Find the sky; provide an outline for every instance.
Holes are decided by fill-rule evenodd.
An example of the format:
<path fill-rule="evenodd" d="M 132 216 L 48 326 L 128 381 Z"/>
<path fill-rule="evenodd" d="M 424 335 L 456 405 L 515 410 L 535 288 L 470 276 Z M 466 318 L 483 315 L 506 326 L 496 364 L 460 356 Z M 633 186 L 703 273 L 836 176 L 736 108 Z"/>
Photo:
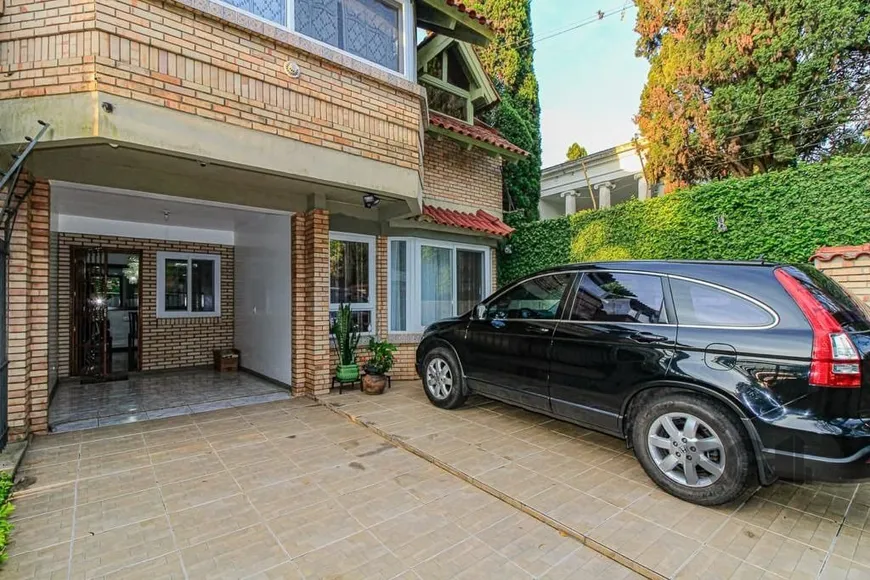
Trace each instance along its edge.
<path fill-rule="evenodd" d="M 646 60 L 634 56 L 637 35 L 633 30 L 636 10 L 632 3 L 618 0 L 531 0 L 532 22 L 535 39 L 535 71 L 539 83 L 542 123 L 543 168 L 566 161 L 565 154 L 570 144 L 576 141 L 591 153 L 630 141 L 638 130 L 632 119 L 638 109 L 640 97 L 649 68 Z M 618 14 L 546 40 L 542 37 L 588 20 L 599 10 L 609 12 L 627 4 L 624 20 Z"/>

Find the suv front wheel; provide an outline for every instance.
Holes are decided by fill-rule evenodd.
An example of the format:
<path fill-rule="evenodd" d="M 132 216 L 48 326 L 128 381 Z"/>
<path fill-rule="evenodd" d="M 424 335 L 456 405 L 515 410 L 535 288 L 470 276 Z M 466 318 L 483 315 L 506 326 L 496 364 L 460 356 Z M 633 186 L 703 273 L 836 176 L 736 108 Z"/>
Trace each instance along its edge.
<path fill-rule="evenodd" d="M 718 402 L 696 394 L 674 393 L 658 399 L 648 399 L 636 416 L 632 430 L 632 442 L 638 459 L 649 476 L 667 492 L 683 500 L 702 505 L 720 505 L 741 497 L 754 483 L 756 470 L 749 441 L 739 421 L 732 411 Z"/>

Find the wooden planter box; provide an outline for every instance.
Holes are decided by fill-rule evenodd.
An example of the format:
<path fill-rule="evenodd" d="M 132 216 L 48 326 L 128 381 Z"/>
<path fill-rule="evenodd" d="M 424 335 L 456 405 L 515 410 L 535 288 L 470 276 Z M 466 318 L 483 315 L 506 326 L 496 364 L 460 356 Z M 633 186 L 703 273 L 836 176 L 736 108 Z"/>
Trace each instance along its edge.
<path fill-rule="evenodd" d="M 231 348 L 233 349 L 218 349 L 214 350 L 214 370 L 221 372 L 235 372 L 239 370 L 240 352 L 238 349 Z"/>

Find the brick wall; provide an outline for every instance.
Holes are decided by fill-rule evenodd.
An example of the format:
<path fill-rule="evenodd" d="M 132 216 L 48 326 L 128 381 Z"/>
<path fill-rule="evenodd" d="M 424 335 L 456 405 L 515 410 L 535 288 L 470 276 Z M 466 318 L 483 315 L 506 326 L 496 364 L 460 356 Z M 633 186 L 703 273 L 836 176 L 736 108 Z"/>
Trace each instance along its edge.
<path fill-rule="evenodd" d="M 48 384 L 49 255 L 50 204 L 49 183 L 37 180 L 30 196 L 20 207 L 12 237 L 8 267 L 8 415 L 9 435 L 11 440 L 23 439 L 30 433 L 43 433 L 47 431 Z M 25 192 L 25 186 L 20 182 L 18 193 Z"/>
<path fill-rule="evenodd" d="M 449 139 L 427 135 L 425 139 L 424 172 L 424 201 L 436 205 L 438 201 L 464 205 L 473 208 L 502 211 L 502 163 L 500 158 L 491 156 L 477 148 L 466 150 L 458 143 Z"/>
<path fill-rule="evenodd" d="M 234 11 L 226 11 L 235 21 L 260 28 L 262 34 L 177 4 L 152 0 L 56 0 L 35 3 L 30 0 L 6 0 L 4 13 L 0 19 L 0 70 L 9 73 L 0 78 L 0 99 L 4 99 L 99 90 L 103 92 L 171 108 L 218 121 L 302 141 L 414 169 L 420 169 L 421 104 L 418 87 L 408 82 L 388 84 L 267 36 L 263 23 Z M 299 64 L 301 77 L 292 80 L 283 69 L 287 60 Z"/>
<path fill-rule="evenodd" d="M 217 348 L 233 347 L 234 337 L 234 248 L 230 246 L 119 237 L 61 233 L 59 237 L 58 331 L 58 376 L 63 377 L 70 376 L 71 318 L 72 299 L 70 293 L 72 248 L 77 247 L 102 248 L 113 251 L 141 251 L 140 280 L 141 370 L 146 371 L 186 367 L 212 364 L 212 351 Z M 157 251 L 185 252 L 221 255 L 221 313 L 219 317 L 197 318 L 156 318 L 157 285 Z"/>
<path fill-rule="evenodd" d="M 852 294 L 870 305 L 870 244 L 866 244 L 863 251 L 860 246 L 839 251 L 835 248 L 826 248 L 822 250 L 834 250 L 826 254 L 823 259 L 814 259 L 814 266 L 835 280 Z"/>

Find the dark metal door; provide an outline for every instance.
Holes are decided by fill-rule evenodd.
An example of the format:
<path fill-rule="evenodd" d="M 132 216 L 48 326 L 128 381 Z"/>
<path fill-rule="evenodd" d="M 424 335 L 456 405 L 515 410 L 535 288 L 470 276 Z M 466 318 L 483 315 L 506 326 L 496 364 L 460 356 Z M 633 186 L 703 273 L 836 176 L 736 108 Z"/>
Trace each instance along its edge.
<path fill-rule="evenodd" d="M 104 250 L 91 248 L 78 248 L 73 250 L 72 311 L 73 321 L 72 350 L 72 373 L 78 376 L 99 379 L 107 377 L 111 374 L 111 343 L 106 296 L 108 283 L 108 255 Z"/>

